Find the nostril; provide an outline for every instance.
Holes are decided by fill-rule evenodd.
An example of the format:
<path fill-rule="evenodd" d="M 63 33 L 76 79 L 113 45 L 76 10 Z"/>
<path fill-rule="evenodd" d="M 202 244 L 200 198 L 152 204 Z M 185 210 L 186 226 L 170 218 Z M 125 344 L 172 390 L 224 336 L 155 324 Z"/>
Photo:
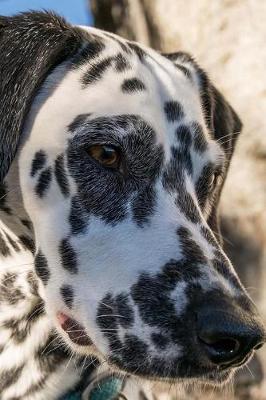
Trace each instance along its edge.
<path fill-rule="evenodd" d="M 262 342 L 258 344 L 254 347 L 254 350 L 259 350 L 264 344 L 264 342 Z"/>
<path fill-rule="evenodd" d="M 200 338 L 201 342 L 207 347 L 209 353 L 220 358 L 222 357 L 224 359 L 228 358 L 231 360 L 238 352 L 240 348 L 240 344 L 238 340 L 233 338 L 229 338 L 223 337 L 225 338 L 219 338 L 218 340 L 207 338 L 209 339 L 205 338 L 204 339 Z"/>
<path fill-rule="evenodd" d="M 262 347 L 264 343 L 265 332 L 261 324 L 254 318 L 238 314 L 234 315 L 220 310 L 212 310 L 212 313 L 208 308 L 204 308 L 197 314 L 197 332 L 198 342 L 204 355 L 207 359 L 221 368 L 225 368 L 242 365 L 252 355 L 253 351 Z"/>

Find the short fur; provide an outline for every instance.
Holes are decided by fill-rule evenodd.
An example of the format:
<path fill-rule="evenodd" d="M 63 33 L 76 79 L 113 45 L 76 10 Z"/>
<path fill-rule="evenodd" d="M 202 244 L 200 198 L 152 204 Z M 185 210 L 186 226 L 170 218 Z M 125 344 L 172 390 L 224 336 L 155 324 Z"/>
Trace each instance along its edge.
<path fill-rule="evenodd" d="M 235 112 L 192 58 L 184 52 L 164 55 L 113 35 L 91 28 L 75 28 L 54 14 L 33 12 L 0 19 L 0 96 L 0 189 L 0 259 L 1 263 L 0 318 L 0 383 L 1 399 L 56 399 L 72 388 L 84 387 L 94 372 L 103 368 L 118 371 L 125 379 L 124 392 L 132 399 L 151 398 L 144 385 L 140 389 L 132 377 L 179 382 L 224 382 L 232 374 L 232 368 L 221 371 L 209 363 L 197 340 L 197 325 L 195 321 L 206 307 L 217 310 L 218 319 L 232 313 L 241 325 L 248 322 L 263 342 L 265 334 L 256 310 L 221 247 L 218 229 L 217 211 L 219 198 L 241 123 Z M 94 144 L 107 144 L 117 147 L 121 153 L 122 172 L 106 169 L 89 156 L 88 149 Z"/>

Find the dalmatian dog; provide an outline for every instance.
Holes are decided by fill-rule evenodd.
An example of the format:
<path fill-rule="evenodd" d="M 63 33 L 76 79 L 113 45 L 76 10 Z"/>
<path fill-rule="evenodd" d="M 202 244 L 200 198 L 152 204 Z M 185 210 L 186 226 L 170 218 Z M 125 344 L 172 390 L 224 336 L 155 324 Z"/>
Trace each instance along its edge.
<path fill-rule="evenodd" d="M 28 399 L 60 399 L 73 389 L 83 387 L 80 398 L 92 399 L 84 382 L 104 370 L 122 377 L 125 389 L 119 398 L 152 399 L 144 389 L 145 383 L 157 381 L 167 384 L 225 384 L 239 367 L 245 364 L 265 341 L 265 330 L 255 308 L 222 248 L 217 213 L 219 198 L 241 123 L 235 112 L 209 80 L 206 74 L 188 54 L 181 52 L 165 55 L 98 29 L 72 26 L 53 13 L 29 12 L 8 18 L 0 17 L 1 88 L 0 121 L 0 280 L 0 400 Z"/>

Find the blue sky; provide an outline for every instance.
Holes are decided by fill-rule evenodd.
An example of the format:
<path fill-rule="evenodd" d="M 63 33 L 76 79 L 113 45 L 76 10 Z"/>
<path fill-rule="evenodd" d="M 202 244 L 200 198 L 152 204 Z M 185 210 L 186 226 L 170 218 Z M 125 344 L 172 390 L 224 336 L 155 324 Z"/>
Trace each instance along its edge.
<path fill-rule="evenodd" d="M 24 11 L 31 9 L 47 9 L 55 11 L 66 18 L 70 22 L 74 24 L 83 24 L 85 25 L 92 24 L 92 18 L 90 14 L 88 5 L 88 1 L 84 0 L 0 0 L 0 15 L 11 15 L 17 12 Z"/>

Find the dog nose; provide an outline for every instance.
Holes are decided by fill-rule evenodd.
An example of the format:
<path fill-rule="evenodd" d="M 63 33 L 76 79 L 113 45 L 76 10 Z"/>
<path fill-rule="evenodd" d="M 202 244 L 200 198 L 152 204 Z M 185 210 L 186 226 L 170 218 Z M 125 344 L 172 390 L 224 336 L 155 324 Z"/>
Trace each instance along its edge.
<path fill-rule="evenodd" d="M 265 331 L 261 322 L 257 319 L 240 313 L 235 315 L 223 311 L 206 309 L 199 312 L 197 317 L 198 339 L 205 354 L 210 361 L 222 368 L 239 366 L 246 362 L 253 350 L 259 349 L 265 341 Z"/>

